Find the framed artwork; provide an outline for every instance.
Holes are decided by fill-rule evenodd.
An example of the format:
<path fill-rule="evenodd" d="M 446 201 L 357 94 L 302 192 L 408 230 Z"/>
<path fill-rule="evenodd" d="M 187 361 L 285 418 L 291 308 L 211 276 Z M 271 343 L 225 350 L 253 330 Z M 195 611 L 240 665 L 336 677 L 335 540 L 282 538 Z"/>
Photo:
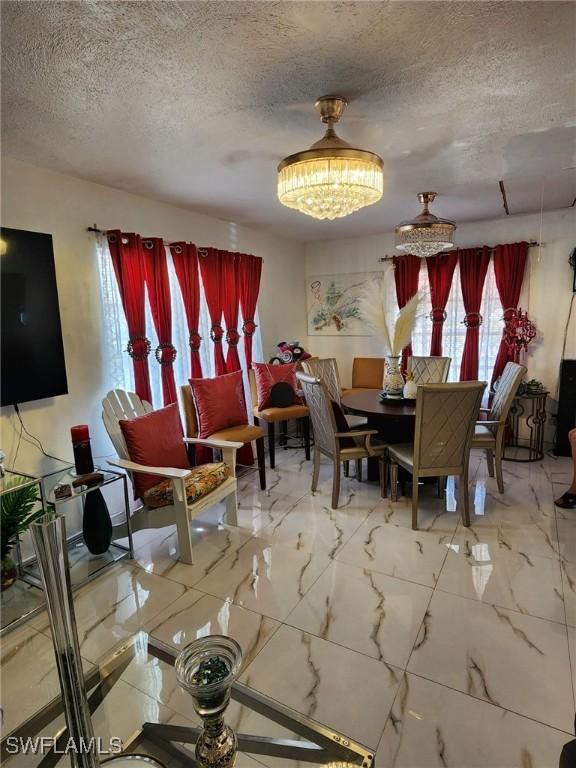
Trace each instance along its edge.
<path fill-rule="evenodd" d="M 358 273 L 330 275 L 307 276 L 307 311 L 308 335 L 339 336 L 370 336 L 371 332 L 361 319 L 360 310 L 360 297 L 368 281 L 381 280 L 381 272 L 367 273 Z"/>

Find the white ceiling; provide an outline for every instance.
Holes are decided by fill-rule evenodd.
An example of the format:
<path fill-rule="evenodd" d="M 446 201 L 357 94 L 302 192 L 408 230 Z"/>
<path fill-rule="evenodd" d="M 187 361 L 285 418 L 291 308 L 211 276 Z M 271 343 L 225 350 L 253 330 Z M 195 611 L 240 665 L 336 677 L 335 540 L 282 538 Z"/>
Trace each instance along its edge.
<path fill-rule="evenodd" d="M 3 152 L 18 159 L 305 241 L 380 233 L 418 210 L 415 192 L 432 189 L 441 193 L 433 210 L 460 222 L 504 216 L 498 181 L 504 179 L 511 214 L 557 208 L 570 206 L 576 196 L 575 161 L 576 111 L 576 2 L 16 2 L 2 1 L 2 50 Z M 323 132 L 312 102 L 326 92 L 346 95 L 351 102 L 338 132 L 350 143 L 380 153 L 385 161 L 385 195 L 380 203 L 342 220 L 322 223 L 280 206 L 275 193 L 275 166 L 283 156 L 308 147 Z"/>

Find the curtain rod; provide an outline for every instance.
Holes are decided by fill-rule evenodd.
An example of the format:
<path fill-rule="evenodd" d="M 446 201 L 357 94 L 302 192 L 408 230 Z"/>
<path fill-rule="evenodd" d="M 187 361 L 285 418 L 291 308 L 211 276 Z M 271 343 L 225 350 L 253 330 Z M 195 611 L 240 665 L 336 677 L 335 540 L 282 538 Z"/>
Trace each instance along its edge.
<path fill-rule="evenodd" d="M 535 241 L 528 241 L 528 247 L 531 248 L 535 247 L 539 247 L 545 244 Z M 379 257 L 378 262 L 382 263 L 384 262 L 393 260 L 394 256 L 390 256 L 386 255 L 388 256 Z M 489 247 L 491 254 L 495 251 L 497 246 L 493 246 Z M 476 246 L 479 250 L 485 246 Z M 469 248 L 466 248 L 467 251 Z"/>
<path fill-rule="evenodd" d="M 86 231 L 102 235 L 106 235 L 108 230 L 103 230 L 95 226 L 89 226 Z M 174 245 L 177 241 L 162 239 L 162 241 L 165 246 L 169 246 Z M 207 251 L 207 247 L 197 247 L 197 251 L 203 253 Z M 145 240 L 148 238 L 142 238 Z"/>

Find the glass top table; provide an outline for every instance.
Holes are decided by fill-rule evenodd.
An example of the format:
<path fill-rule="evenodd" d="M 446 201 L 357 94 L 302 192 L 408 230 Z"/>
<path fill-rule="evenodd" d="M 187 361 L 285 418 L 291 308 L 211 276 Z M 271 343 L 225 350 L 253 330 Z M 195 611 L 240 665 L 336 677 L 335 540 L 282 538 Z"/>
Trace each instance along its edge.
<path fill-rule="evenodd" d="M 98 665 L 88 669 L 85 676 L 93 725 L 101 760 L 118 753 L 151 755 L 169 768 L 198 765 L 194 756 L 194 745 L 200 729 L 190 696 L 179 688 L 173 666 L 178 652 L 148 636 L 145 632 L 139 632 Z M 326 764 L 338 762 L 368 768 L 373 765 L 373 753 L 365 747 L 241 683 L 235 682 L 232 688 L 232 698 L 224 718 L 237 732 L 239 750 L 235 768 L 274 768 Z M 57 697 L 33 714 L 24 722 L 2 738 L 0 759 L 13 768 L 50 768 L 70 764 L 70 756 L 64 753 L 68 735 L 65 725 L 61 697 Z"/>

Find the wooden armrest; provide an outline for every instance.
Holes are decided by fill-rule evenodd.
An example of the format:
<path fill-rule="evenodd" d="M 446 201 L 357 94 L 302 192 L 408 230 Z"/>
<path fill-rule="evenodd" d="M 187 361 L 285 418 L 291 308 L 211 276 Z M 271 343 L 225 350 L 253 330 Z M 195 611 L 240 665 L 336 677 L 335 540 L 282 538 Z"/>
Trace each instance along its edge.
<path fill-rule="evenodd" d="M 142 465 L 125 459 L 117 458 L 107 460 L 108 464 L 124 469 L 130 472 L 138 472 L 144 474 L 149 474 L 156 475 L 171 479 L 184 479 L 191 473 L 191 469 L 185 469 L 165 467 L 157 467 Z"/>
<path fill-rule="evenodd" d="M 362 437 L 374 435 L 378 434 L 378 430 L 352 430 L 347 432 L 336 432 L 334 436 L 338 438 L 353 437 Z"/>
<path fill-rule="evenodd" d="M 499 421 L 487 420 L 485 421 L 480 421 L 476 423 L 483 426 L 497 426 L 501 424 L 501 422 Z"/>
<path fill-rule="evenodd" d="M 478 410 L 482 413 L 490 413 L 490 409 L 486 408 L 481 408 Z"/>
<path fill-rule="evenodd" d="M 184 442 L 195 445 L 199 445 L 211 448 L 218 449 L 233 448 L 238 450 L 243 447 L 244 443 L 233 441 L 227 441 L 210 439 L 190 438 L 185 437 Z"/>

